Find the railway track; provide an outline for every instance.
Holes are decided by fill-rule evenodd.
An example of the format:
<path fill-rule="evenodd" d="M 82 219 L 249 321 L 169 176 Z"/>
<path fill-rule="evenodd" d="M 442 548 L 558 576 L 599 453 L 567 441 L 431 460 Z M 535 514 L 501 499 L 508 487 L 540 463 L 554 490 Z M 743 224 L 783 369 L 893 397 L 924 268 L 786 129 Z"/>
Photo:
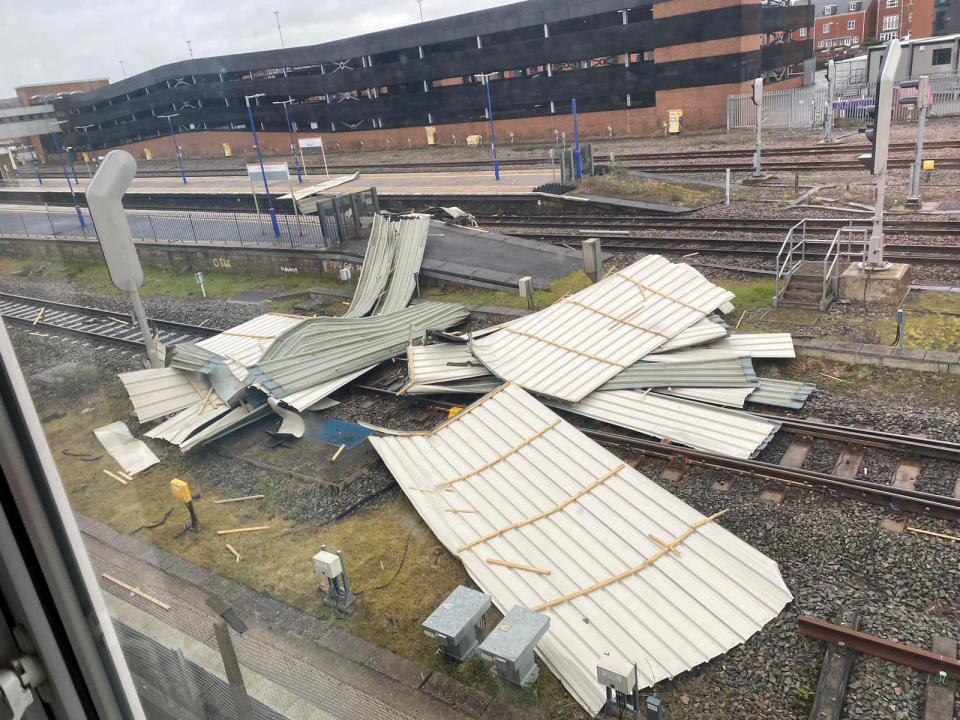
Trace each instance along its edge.
<path fill-rule="evenodd" d="M 0 315 L 6 320 L 35 327 L 38 332 L 47 330 L 91 337 L 97 340 L 139 348 L 145 345 L 140 330 L 133 318 L 122 313 L 15 295 L 0 293 Z M 169 345 L 185 342 L 196 342 L 220 332 L 220 329 L 197 326 L 165 320 L 149 319 L 149 325 L 162 344 Z"/>
<path fill-rule="evenodd" d="M 670 217 L 625 215 L 598 216 L 584 215 L 542 215 L 521 217 L 501 215 L 477 215 L 476 219 L 481 226 L 519 228 L 539 228 L 547 231 L 574 229 L 581 235 L 592 231 L 641 230 L 683 230 L 716 232 L 733 231 L 740 233 L 776 233 L 785 234 L 798 221 L 794 218 L 755 218 L 751 219 Z M 916 236 L 931 236 L 960 235 L 960 221 L 921 221 L 894 219 L 884 220 L 884 231 L 889 234 L 904 234 Z M 836 232 L 838 228 L 867 224 L 866 218 L 862 221 L 845 218 L 816 218 L 807 220 L 807 231 Z"/>
<path fill-rule="evenodd" d="M 717 237 L 697 238 L 642 236 L 603 237 L 602 250 L 611 252 L 679 253 L 760 257 L 776 257 L 782 245 L 781 240 L 757 240 L 735 241 Z M 936 264 L 951 265 L 960 263 L 960 245 L 926 245 L 885 243 L 885 256 L 892 260 L 917 264 Z M 538 240 L 552 244 L 578 247 L 588 235 L 565 235 L 547 236 L 534 233 L 511 233 L 515 236 Z M 823 260 L 830 242 L 808 242 L 805 258 L 812 260 Z"/>
<path fill-rule="evenodd" d="M 698 164 L 694 161 L 711 161 L 744 158 L 742 163 L 728 163 L 721 167 L 737 171 L 752 169 L 753 148 L 701 151 L 616 154 L 617 160 L 627 164 L 628 169 L 662 171 L 664 161 L 687 171 L 717 171 L 720 166 L 713 162 Z M 860 170 L 864 167 L 856 160 L 837 160 L 836 155 L 868 153 L 868 145 L 862 142 L 858 144 L 831 146 L 768 148 L 763 151 L 763 158 L 809 157 L 814 159 L 789 162 L 764 162 L 765 169 L 782 171 L 835 169 L 840 170 Z M 475 159 L 448 161 L 338 164 L 332 160 L 327 169 L 332 172 L 424 172 L 432 170 L 452 170 L 488 166 L 490 161 L 486 154 Z M 550 160 L 546 156 L 542 158 L 505 158 L 498 160 L 501 167 L 533 168 L 550 167 Z M 213 168 L 202 170 L 185 170 L 188 176 L 224 177 L 245 175 L 241 168 Z M 138 172 L 138 177 L 180 177 L 179 168 L 159 169 L 141 168 Z M 925 150 L 960 150 L 960 143 L 953 141 L 925 142 Z M 945 169 L 960 168 L 960 158 L 934 158 L 938 167 Z M 895 143 L 890 145 L 890 153 L 913 153 L 914 143 Z M 912 158 L 891 158 L 890 167 L 909 167 Z M 320 175 L 326 171 L 322 164 L 306 167 L 307 174 Z M 57 177 L 61 173 L 55 166 L 41 169 L 42 176 Z"/>
<path fill-rule="evenodd" d="M 960 522 L 960 498 L 891 485 L 856 477 L 851 478 L 755 460 L 745 460 L 646 439 L 637 435 L 581 426 L 579 419 L 569 418 L 581 431 L 604 445 L 621 448 L 626 451 L 669 460 L 681 458 L 684 464 L 696 465 L 791 487 L 795 487 L 882 506 L 902 512 L 925 515 Z M 848 445 L 857 445 L 901 453 L 911 456 L 928 457 L 960 463 L 960 443 L 927 439 L 771 415 L 763 415 L 781 422 L 783 431 L 835 441 Z M 411 399 L 386 387 L 353 384 L 352 389 L 429 404 L 446 410 L 462 405 L 421 396 Z"/>

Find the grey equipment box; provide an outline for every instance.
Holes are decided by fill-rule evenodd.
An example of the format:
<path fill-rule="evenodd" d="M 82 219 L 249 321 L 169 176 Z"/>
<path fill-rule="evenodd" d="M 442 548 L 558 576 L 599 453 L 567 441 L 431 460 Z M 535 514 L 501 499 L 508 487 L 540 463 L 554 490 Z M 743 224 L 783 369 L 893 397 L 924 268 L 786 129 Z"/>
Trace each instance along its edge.
<path fill-rule="evenodd" d="M 545 615 L 531 611 L 521 606 L 515 606 L 489 634 L 480 646 L 479 650 L 482 656 L 493 664 L 493 669 L 500 678 L 517 686 L 526 687 L 537 678 L 538 668 L 534 659 L 534 648 L 549 628 L 550 619 Z"/>
<path fill-rule="evenodd" d="M 437 638 L 439 646 L 446 655 L 459 662 L 469 660 L 479 644 L 476 634 L 476 624 L 491 605 L 491 596 L 463 586 L 458 586 L 422 624 L 422 629 L 426 635 Z"/>

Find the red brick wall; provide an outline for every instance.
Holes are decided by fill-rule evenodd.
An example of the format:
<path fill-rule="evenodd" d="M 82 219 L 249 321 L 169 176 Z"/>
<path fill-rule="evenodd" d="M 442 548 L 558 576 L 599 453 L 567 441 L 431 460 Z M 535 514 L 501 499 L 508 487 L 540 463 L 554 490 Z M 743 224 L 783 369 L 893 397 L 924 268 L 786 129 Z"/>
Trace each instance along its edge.
<path fill-rule="evenodd" d="M 659 128 L 658 114 L 655 108 L 637 108 L 625 110 L 578 113 L 579 130 L 583 138 L 607 137 L 611 126 L 614 136 L 632 136 L 653 133 Z M 338 142 L 343 150 L 359 149 L 361 140 L 368 149 L 383 149 L 391 147 L 406 147 L 408 138 L 414 146 L 426 146 L 426 134 L 422 127 L 332 133 L 302 132 L 294 134 L 299 138 L 322 136 L 328 151 L 333 151 Z M 567 133 L 568 141 L 572 141 L 572 116 L 568 114 L 542 117 L 494 121 L 498 143 L 509 143 L 511 131 L 515 141 L 550 141 L 556 137 L 554 130 Z M 222 156 L 222 143 L 228 143 L 234 155 L 254 152 L 252 136 L 249 132 L 203 131 L 177 134 L 183 158 Z M 451 145 L 455 134 L 457 145 L 465 144 L 467 135 L 481 134 L 488 143 L 489 123 L 481 122 L 437 125 L 437 143 L 443 146 Z M 140 158 L 144 157 L 143 150 L 149 148 L 155 159 L 171 159 L 175 158 L 173 145 L 169 135 L 119 147 Z M 258 132 L 262 152 L 267 155 L 288 156 L 290 151 L 289 135 L 284 132 Z M 308 150 L 306 155 L 319 155 L 317 150 Z M 107 151 L 97 150 L 98 155 Z M 725 109 L 725 94 L 722 105 Z"/>
<path fill-rule="evenodd" d="M 21 106 L 28 106 L 30 98 L 35 95 L 43 95 L 61 92 L 70 92 L 77 91 L 88 92 L 106 86 L 109 82 L 105 79 L 99 79 L 97 80 L 59 82 L 36 85 L 24 86 L 15 88 L 16 94 L 20 102 Z"/>
<path fill-rule="evenodd" d="M 872 37 L 872 32 L 866 25 L 866 10 L 863 11 L 815 18 L 814 47 L 815 51 L 823 50 L 832 47 L 842 47 L 844 43 L 839 41 L 844 38 L 853 37 L 852 45 L 862 44 L 867 37 Z M 838 43 L 821 46 L 821 42 L 831 42 Z M 855 23 L 853 28 L 848 27 L 851 22 Z"/>

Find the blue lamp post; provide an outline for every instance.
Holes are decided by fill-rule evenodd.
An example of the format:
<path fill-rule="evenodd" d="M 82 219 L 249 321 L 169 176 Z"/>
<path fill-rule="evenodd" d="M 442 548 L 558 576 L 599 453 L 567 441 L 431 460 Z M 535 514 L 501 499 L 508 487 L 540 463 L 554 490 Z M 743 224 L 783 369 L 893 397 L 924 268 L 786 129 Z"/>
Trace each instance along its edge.
<path fill-rule="evenodd" d="M 168 123 L 175 150 L 175 152 L 183 184 L 187 185 L 187 181 L 182 163 L 181 152 L 176 138 L 176 134 L 172 122 L 172 117 L 177 117 L 179 113 L 174 114 L 156 116 L 159 117 L 168 119 Z"/>
<path fill-rule="evenodd" d="M 283 106 L 283 110 L 288 130 L 290 140 L 291 150 L 297 172 L 299 184 L 303 182 L 303 178 L 300 165 L 297 157 L 296 148 L 292 127 L 288 111 L 288 105 L 293 103 L 292 98 L 285 101 L 276 101 L 272 104 L 278 104 Z"/>
<path fill-rule="evenodd" d="M 265 93 L 257 93 L 257 94 L 245 96 L 245 101 L 252 133 L 263 180 L 270 215 L 275 237 L 280 238 L 281 234 L 271 195 L 270 194 L 262 155 L 255 126 L 250 100 L 265 96 Z"/>
<path fill-rule="evenodd" d="M 579 137 L 578 128 L 577 105 L 575 97 L 572 101 L 572 107 L 573 123 L 575 146 L 575 162 L 576 178 L 581 181 L 582 178 L 582 168 L 580 142 Z"/>
<path fill-rule="evenodd" d="M 73 152 L 74 148 L 72 146 L 68 146 L 64 148 L 66 152 L 71 171 L 74 181 L 79 185 L 79 180 L 75 168 L 73 157 Z"/>
<path fill-rule="evenodd" d="M 85 228 L 86 225 L 74 189 L 67 171 L 62 152 L 56 133 L 58 129 L 58 125 L 66 121 L 56 121 L 49 123 L 51 133 L 65 179 L 66 179 L 76 212 L 78 216 L 81 228 Z"/>
<path fill-rule="evenodd" d="M 494 123 L 490 86 L 489 80 L 492 76 L 497 74 L 495 71 L 491 73 L 483 73 L 475 75 L 481 79 L 486 88 L 487 108 L 490 127 L 492 148 L 494 164 L 495 180 L 500 181 L 500 175 L 495 138 Z"/>
<path fill-rule="evenodd" d="M 93 149 L 89 134 L 89 128 L 96 126 L 92 124 L 75 127 L 74 130 L 81 130 L 84 132 L 86 143 L 86 149 L 92 157 Z M 86 156 L 83 156 L 89 177 L 92 178 L 92 174 L 87 161 Z"/>

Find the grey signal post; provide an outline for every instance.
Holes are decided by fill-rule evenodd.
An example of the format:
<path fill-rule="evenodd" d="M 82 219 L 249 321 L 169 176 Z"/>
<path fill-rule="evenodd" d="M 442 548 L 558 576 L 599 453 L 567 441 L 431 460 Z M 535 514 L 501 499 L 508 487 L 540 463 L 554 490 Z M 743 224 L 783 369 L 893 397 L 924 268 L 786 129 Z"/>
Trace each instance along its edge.
<path fill-rule="evenodd" d="M 754 81 L 752 93 L 752 100 L 756 108 L 756 118 L 755 122 L 756 138 L 756 145 L 754 157 L 754 168 L 753 177 L 762 177 L 762 165 L 761 158 L 762 136 L 763 90 L 763 79 L 758 77 Z"/>
<path fill-rule="evenodd" d="M 177 160 L 183 184 L 188 184 L 183 167 L 181 153 L 176 137 L 175 129 L 172 123 L 172 118 L 177 117 L 180 113 L 173 113 L 175 114 L 162 115 L 156 117 L 167 119 L 170 131 L 170 133 L 174 146 Z"/>
<path fill-rule="evenodd" d="M 825 142 L 830 143 L 834 142 L 833 131 L 833 122 L 836 76 L 836 66 L 834 60 L 829 60 L 827 66 L 826 75 L 828 86 L 827 97 L 825 111 Z"/>
<path fill-rule="evenodd" d="M 879 79 L 876 100 L 876 118 L 873 147 L 872 172 L 877 177 L 875 195 L 875 203 L 871 234 L 869 238 L 867 250 L 863 265 L 863 270 L 881 270 L 890 266 L 884 258 L 883 220 L 892 111 L 894 86 L 901 55 L 901 46 L 899 40 L 892 40 L 888 44 Z"/>
<path fill-rule="evenodd" d="M 920 194 L 920 177 L 923 161 L 924 132 L 926 116 L 928 110 L 929 76 L 922 76 L 916 80 L 901 82 L 900 89 L 917 87 L 917 98 L 901 98 L 899 102 L 901 105 L 916 104 L 918 116 L 917 135 L 915 150 L 915 157 L 911 172 L 910 190 L 905 203 L 907 207 L 920 208 L 922 204 Z"/>
<path fill-rule="evenodd" d="M 280 238 L 281 234 L 272 198 L 270 194 L 264 164 L 254 120 L 250 100 L 265 96 L 265 93 L 258 93 L 245 96 L 245 101 L 252 133 L 263 180 L 267 199 L 269 212 L 275 237 Z"/>
<path fill-rule="evenodd" d="M 112 282 L 117 289 L 128 294 L 145 344 L 147 357 L 152 368 L 163 368 L 163 363 L 151 341 L 151 335 L 146 316 L 138 291 L 143 281 L 143 273 L 133 241 L 129 222 L 121 201 L 137 171 L 137 164 L 132 155 L 123 150 L 113 150 L 107 154 L 86 190 L 87 203 Z"/>

